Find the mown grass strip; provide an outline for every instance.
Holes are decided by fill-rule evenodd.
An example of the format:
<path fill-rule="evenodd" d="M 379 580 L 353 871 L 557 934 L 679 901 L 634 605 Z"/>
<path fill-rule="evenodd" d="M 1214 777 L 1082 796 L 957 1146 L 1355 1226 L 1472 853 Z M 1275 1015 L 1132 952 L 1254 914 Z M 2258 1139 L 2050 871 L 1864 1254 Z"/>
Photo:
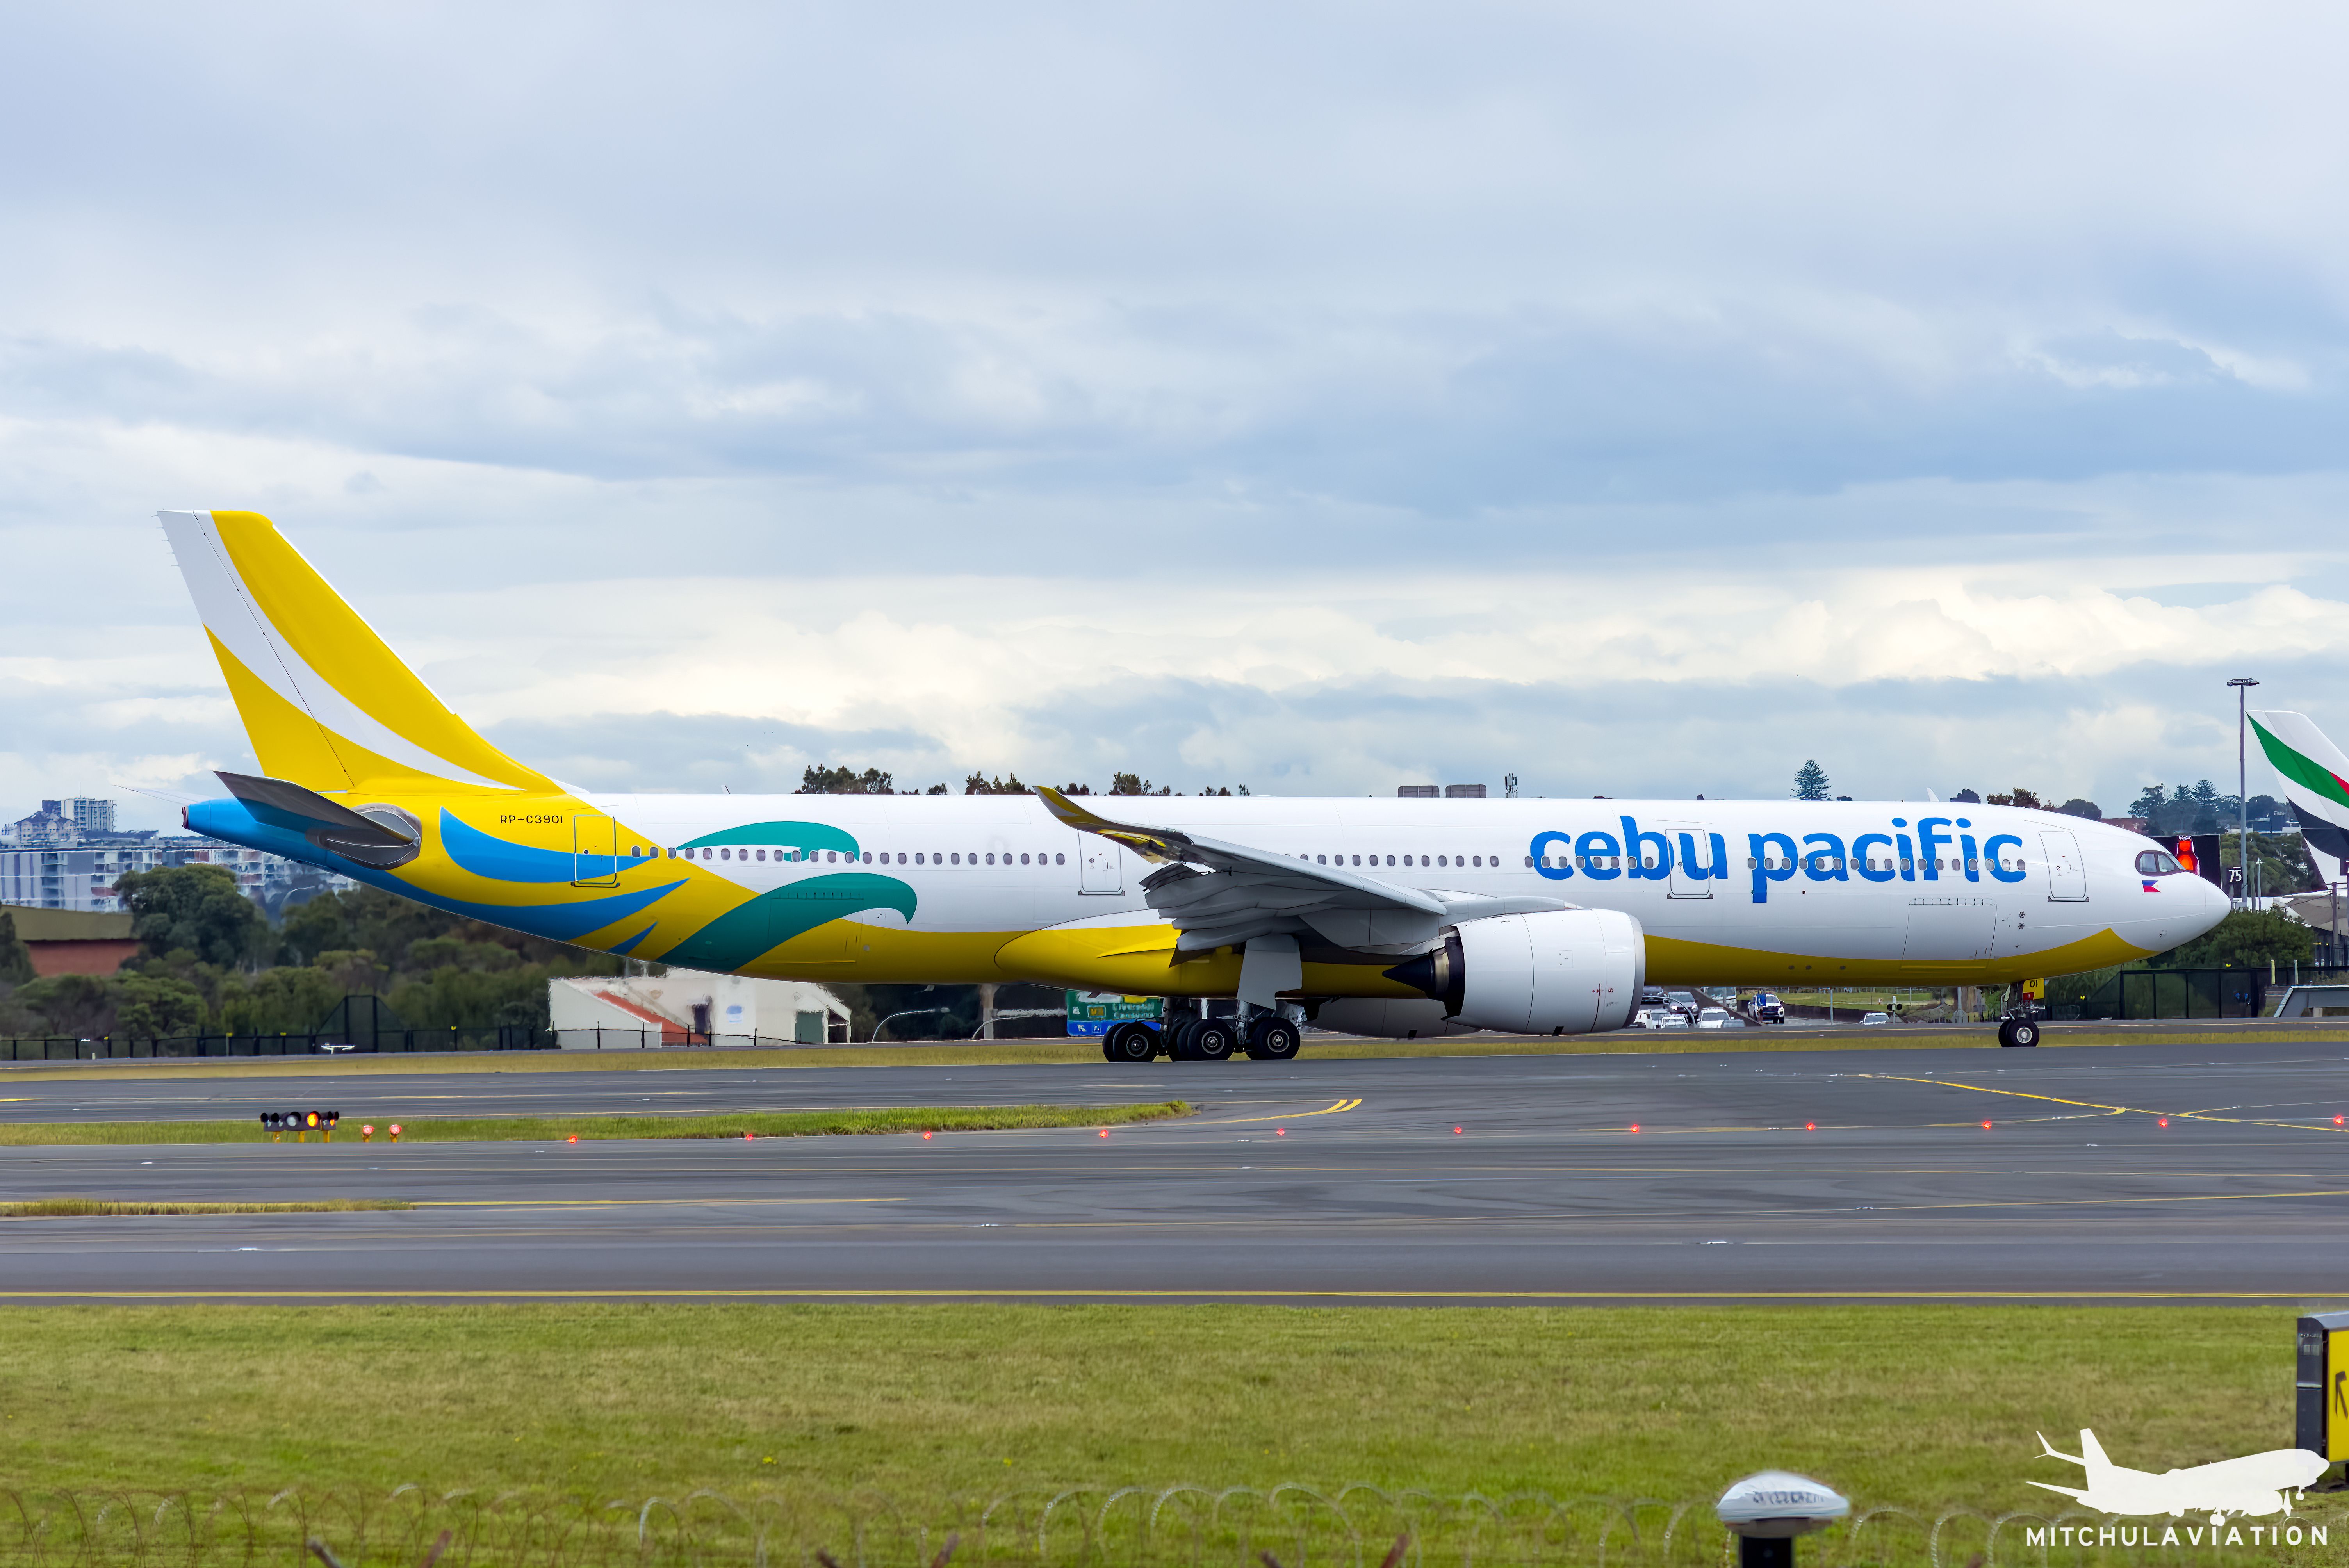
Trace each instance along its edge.
<path fill-rule="evenodd" d="M 60 1197 L 0 1203 L 0 1219 L 75 1218 L 106 1216 L 213 1215 L 294 1212 L 337 1212 L 410 1210 L 415 1205 L 403 1200 L 340 1198 L 285 1202 L 114 1201 L 78 1197 Z"/>
<path fill-rule="evenodd" d="M 856 1109 L 783 1112 L 749 1111 L 717 1115 L 400 1119 L 401 1142 L 702 1140 L 1032 1130 L 1124 1125 L 1188 1116 L 1195 1108 L 1183 1100 L 1097 1107 L 1040 1105 Z M 254 1118 L 234 1120 L 0 1123 L 0 1146 L 34 1146 L 268 1142 L 273 1137 Z M 359 1143 L 364 1122 L 373 1121 L 376 1141 L 389 1141 L 391 1118 L 367 1117 L 345 1109 L 336 1141 Z"/>

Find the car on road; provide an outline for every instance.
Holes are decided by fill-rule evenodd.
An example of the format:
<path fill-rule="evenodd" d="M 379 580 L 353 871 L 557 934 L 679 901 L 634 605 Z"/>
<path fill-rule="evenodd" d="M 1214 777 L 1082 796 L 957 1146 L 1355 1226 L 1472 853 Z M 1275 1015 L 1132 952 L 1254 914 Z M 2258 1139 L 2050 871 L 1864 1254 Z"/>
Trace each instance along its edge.
<path fill-rule="evenodd" d="M 1747 1009 L 1757 1024 L 1785 1024 L 1785 1011 L 1783 1004 L 1775 994 L 1765 991 L 1754 993 Z"/>
<path fill-rule="evenodd" d="M 1880 1011 L 1868 1012 L 1861 1020 L 1862 1026 L 1887 1026 L 1891 1024 L 1893 1020 L 1889 1013 Z"/>
<path fill-rule="evenodd" d="M 1662 1006 L 1666 1001 L 1666 995 L 1663 987 L 1657 985 L 1644 985 L 1641 990 L 1640 1000 L 1642 1006 Z"/>
<path fill-rule="evenodd" d="M 1658 1006 L 1640 1008 L 1629 1023 L 1628 1027 L 1651 1029 L 1670 1026 L 1683 1026 L 1686 1020 L 1670 1007 Z M 1666 1019 L 1673 1020 L 1672 1024 L 1667 1024 Z"/>
<path fill-rule="evenodd" d="M 1727 1010 L 1718 1006 L 1708 1006 L 1702 1009 L 1692 1026 L 1698 1029 L 1717 1029 L 1742 1028 L 1746 1026 Z"/>
<path fill-rule="evenodd" d="M 1675 1010 L 1666 1009 L 1661 1013 L 1653 1027 L 1667 1030 L 1686 1030 L 1692 1026 L 1687 1016 Z"/>
<path fill-rule="evenodd" d="M 1700 1010 L 1700 1005 L 1693 994 L 1685 990 L 1673 990 L 1667 992 L 1665 999 L 1666 1003 L 1685 1018 L 1692 1020 Z"/>

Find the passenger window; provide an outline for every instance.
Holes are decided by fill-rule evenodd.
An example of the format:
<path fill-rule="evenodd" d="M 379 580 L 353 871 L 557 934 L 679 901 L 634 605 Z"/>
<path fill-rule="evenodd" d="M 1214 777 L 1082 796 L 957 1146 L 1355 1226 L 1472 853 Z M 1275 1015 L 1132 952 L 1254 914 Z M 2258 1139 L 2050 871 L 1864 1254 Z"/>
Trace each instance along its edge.
<path fill-rule="evenodd" d="M 1065 859 L 1064 854 L 1059 853 L 1055 853 L 1053 857 L 1053 863 L 1057 865 L 1064 864 Z"/>
<path fill-rule="evenodd" d="M 914 857 L 916 865 L 920 865 L 925 863 L 925 858 L 924 854 L 920 852 L 916 852 Z"/>
<path fill-rule="evenodd" d="M 1448 866 L 1448 858 L 1444 856 L 1440 855 L 1436 857 L 1438 866 L 1441 867 Z"/>
<path fill-rule="evenodd" d="M 1361 857 L 1358 854 L 1352 857 L 1352 864 L 1356 866 L 1360 866 L 1361 862 Z"/>
<path fill-rule="evenodd" d="M 1023 865 L 1030 865 L 1030 856 L 1026 853 L 1022 853 L 1019 860 L 1019 863 Z"/>

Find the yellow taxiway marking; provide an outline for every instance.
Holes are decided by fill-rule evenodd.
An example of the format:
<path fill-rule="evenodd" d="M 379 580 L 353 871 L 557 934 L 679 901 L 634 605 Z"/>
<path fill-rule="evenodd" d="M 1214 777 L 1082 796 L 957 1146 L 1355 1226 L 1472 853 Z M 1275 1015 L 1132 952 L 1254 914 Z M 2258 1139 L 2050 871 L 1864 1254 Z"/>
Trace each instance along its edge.
<path fill-rule="evenodd" d="M 308 1290 L 0 1290 L 0 1300 L 220 1300 L 357 1299 L 404 1300 L 883 1299 L 1184 1300 L 1465 1301 L 1518 1302 L 1691 1300 L 1713 1301 L 1941 1301 L 1953 1299 L 2035 1301 L 2274 1301 L 2280 1298 L 2338 1295 L 2336 1285 L 2307 1284 L 2271 1291 L 2046 1291 L 1954 1289 L 1939 1291 L 1682 1291 L 1678 1290 L 1556 1291 L 1230 1289 L 938 1288 L 773 1288 L 383 1289 Z"/>
<path fill-rule="evenodd" d="M 1282 1122 L 1340 1113 L 1360 1108 L 1364 1103 L 1360 1098 L 1340 1100 L 1320 1110 L 1304 1111 L 1292 1114 L 1222 1119 L 1212 1121 L 1183 1119 L 1183 1124 L 1192 1126 L 1232 1125 L 1268 1121 Z"/>
<path fill-rule="evenodd" d="M 2003 1097 L 2034 1100 L 2100 1111 L 2115 1116 L 2128 1114 L 2308 1131 L 2329 1132 L 2339 1129 L 2283 1120 L 2246 1117 L 2230 1117 L 2194 1111 L 2169 1111 L 2104 1103 L 1954 1081 L 1899 1075 L 1862 1073 L 1850 1075 L 1857 1078 L 1933 1085 Z"/>

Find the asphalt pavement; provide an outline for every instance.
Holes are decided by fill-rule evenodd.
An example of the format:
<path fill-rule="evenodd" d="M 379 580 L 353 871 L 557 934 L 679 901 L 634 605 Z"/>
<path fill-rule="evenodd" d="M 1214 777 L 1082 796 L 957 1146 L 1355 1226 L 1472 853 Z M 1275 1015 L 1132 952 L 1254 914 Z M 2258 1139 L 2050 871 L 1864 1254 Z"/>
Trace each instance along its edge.
<path fill-rule="evenodd" d="M 0 1201 L 61 1195 L 248 1201 L 349 1195 L 414 1201 L 403 1212 L 0 1221 L 0 1299 L 880 1298 L 1556 1304 L 1693 1300 L 2349 1301 L 2349 1040 L 2261 1045 L 1475 1057 L 1181 1064 L 398 1075 L 263 1079 L 169 1075 L 0 1082 L 0 1120 L 157 1119 L 332 1106 L 346 1119 L 334 1144 L 0 1147 Z M 1120 1129 L 818 1139 L 363 1144 L 349 1131 L 362 1119 L 1044 1102 L 1098 1106 L 1175 1097 L 1200 1107 L 1185 1120 Z"/>

